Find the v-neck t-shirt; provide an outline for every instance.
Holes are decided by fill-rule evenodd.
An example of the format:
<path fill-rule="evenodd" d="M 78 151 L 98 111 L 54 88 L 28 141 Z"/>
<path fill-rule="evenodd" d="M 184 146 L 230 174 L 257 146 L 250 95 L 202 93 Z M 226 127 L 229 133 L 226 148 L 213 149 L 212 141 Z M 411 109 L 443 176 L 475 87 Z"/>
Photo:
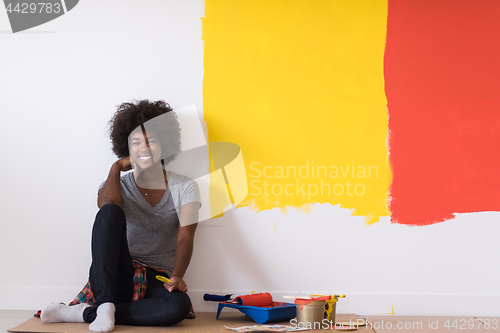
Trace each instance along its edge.
<path fill-rule="evenodd" d="M 176 243 L 181 207 L 188 203 L 195 202 L 201 203 L 200 194 L 196 182 L 187 177 L 171 172 L 168 179 L 168 184 L 163 197 L 159 203 L 153 206 L 145 199 L 138 189 L 133 176 L 133 171 L 121 176 L 122 208 L 125 213 L 127 224 L 127 238 L 130 254 L 137 260 L 145 264 L 165 270 L 171 276 L 175 263 Z"/>

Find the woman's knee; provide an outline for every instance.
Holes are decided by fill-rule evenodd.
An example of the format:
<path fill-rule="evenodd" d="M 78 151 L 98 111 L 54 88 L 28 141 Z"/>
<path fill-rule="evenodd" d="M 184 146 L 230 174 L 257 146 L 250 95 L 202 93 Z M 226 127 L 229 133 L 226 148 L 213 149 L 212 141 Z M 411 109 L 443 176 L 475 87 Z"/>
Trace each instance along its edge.
<path fill-rule="evenodd" d="M 125 218 L 125 214 L 122 208 L 118 205 L 111 203 L 110 203 L 103 205 L 100 209 L 97 216 L 101 215 L 104 215 L 108 217 Z"/>
<path fill-rule="evenodd" d="M 191 302 L 189 296 L 185 293 L 179 291 L 175 291 L 171 292 L 165 291 L 167 292 L 162 295 L 163 307 L 165 310 L 165 321 L 164 325 L 173 325 L 185 319 L 188 315 L 191 309 Z"/>
<path fill-rule="evenodd" d="M 126 222 L 125 214 L 122 208 L 115 204 L 107 204 L 102 206 L 96 216 L 95 220 L 94 225 L 102 225 L 106 227 L 122 227 Z"/>

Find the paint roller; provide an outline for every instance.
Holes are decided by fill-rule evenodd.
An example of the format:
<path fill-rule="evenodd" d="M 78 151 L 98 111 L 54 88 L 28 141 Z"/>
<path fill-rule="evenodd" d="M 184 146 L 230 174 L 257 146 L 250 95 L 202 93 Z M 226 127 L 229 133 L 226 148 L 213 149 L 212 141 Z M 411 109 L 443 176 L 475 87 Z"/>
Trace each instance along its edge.
<path fill-rule="evenodd" d="M 251 306 L 268 306 L 273 303 L 273 299 L 271 294 L 267 292 L 263 293 L 253 294 L 243 295 L 232 298 L 232 294 L 224 295 L 219 295 L 205 294 L 202 298 L 206 301 L 212 301 L 221 302 L 236 303 L 240 305 Z"/>

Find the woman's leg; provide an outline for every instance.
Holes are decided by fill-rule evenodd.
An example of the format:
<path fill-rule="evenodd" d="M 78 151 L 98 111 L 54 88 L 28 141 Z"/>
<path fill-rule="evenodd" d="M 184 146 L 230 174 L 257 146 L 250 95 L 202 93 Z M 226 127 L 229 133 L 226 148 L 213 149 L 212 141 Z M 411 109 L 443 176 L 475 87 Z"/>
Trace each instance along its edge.
<path fill-rule="evenodd" d="M 95 220 L 92 232 L 92 263 L 89 275 L 90 284 L 95 300 L 93 307 L 86 308 L 83 313 L 84 321 L 91 323 L 90 330 L 108 331 L 114 327 L 114 304 L 127 303 L 132 300 L 134 286 L 133 281 L 134 270 L 128 247 L 126 232 L 126 221 L 124 212 L 118 205 L 109 204 L 102 206 Z"/>
<path fill-rule="evenodd" d="M 87 322 L 92 323 L 90 329 L 98 331 L 111 331 L 114 327 L 114 317 L 115 307 L 113 303 L 131 302 L 133 293 L 133 280 L 134 270 L 129 251 L 126 236 L 126 224 L 125 215 L 121 207 L 111 204 L 102 206 L 96 217 L 92 233 L 92 257 L 93 261 L 90 271 L 90 283 L 96 302 L 93 307 L 87 307 L 86 303 L 73 306 L 66 306 L 62 304 L 52 304 L 42 311 L 41 316 L 43 322 Z"/>
<path fill-rule="evenodd" d="M 176 324 L 186 318 L 191 308 L 191 302 L 187 294 L 179 291 L 170 292 L 163 286 L 163 282 L 157 280 L 155 277 L 158 273 L 152 270 L 147 269 L 146 277 L 148 282 L 146 295 L 144 299 L 124 304 L 117 304 L 115 314 L 116 324 L 125 325 L 148 326 L 168 326 Z"/>
<path fill-rule="evenodd" d="M 108 302 L 117 303 L 122 303 L 131 301 L 133 293 L 133 281 L 134 269 L 128 247 L 126 229 L 126 221 L 124 212 L 118 205 L 110 204 L 105 204 L 100 210 L 96 217 L 92 232 L 92 241 L 91 245 L 92 255 L 92 264 L 90 269 L 89 278 L 90 284 L 96 301 L 93 307 L 98 307 L 100 304 Z"/>

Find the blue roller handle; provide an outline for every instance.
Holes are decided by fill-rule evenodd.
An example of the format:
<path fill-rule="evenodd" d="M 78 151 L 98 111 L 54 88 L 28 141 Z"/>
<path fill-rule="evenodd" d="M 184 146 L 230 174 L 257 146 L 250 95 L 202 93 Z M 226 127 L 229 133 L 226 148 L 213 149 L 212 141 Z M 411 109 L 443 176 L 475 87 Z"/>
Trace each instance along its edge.
<path fill-rule="evenodd" d="M 224 295 L 226 296 L 220 295 L 204 294 L 203 299 L 206 301 L 208 301 L 225 302 L 231 299 L 232 294 Z"/>

